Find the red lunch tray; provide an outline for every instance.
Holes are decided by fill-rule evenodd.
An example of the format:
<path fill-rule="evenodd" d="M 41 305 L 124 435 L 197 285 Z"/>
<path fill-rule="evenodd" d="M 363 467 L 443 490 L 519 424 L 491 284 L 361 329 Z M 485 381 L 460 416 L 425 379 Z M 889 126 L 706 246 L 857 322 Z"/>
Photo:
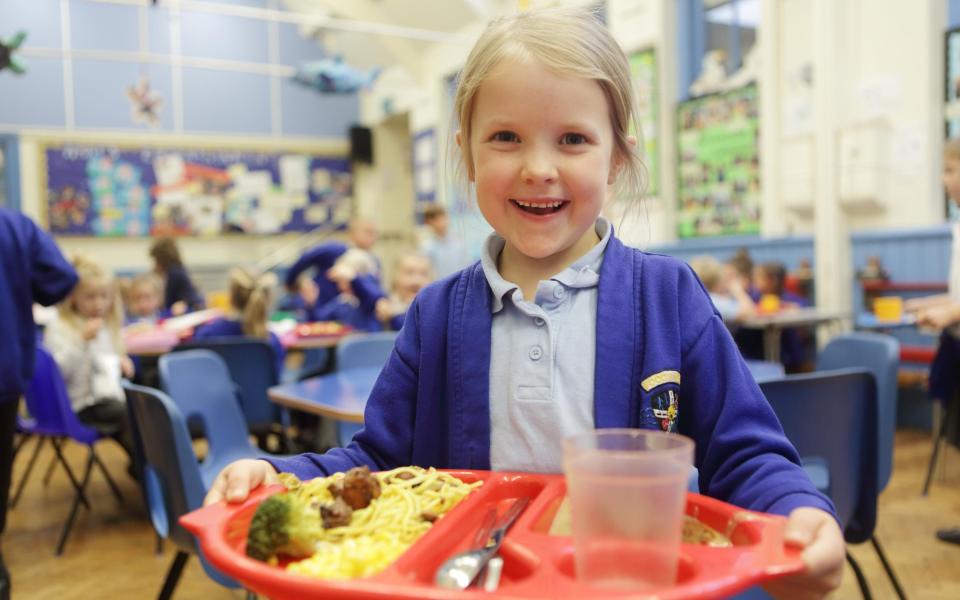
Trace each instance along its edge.
<path fill-rule="evenodd" d="M 247 557 L 244 551 L 248 525 L 260 500 L 284 488 L 278 485 L 259 489 L 243 503 L 231 505 L 222 502 L 185 514 L 179 522 L 198 537 L 204 555 L 215 567 L 257 593 L 276 600 L 304 598 L 349 599 L 424 598 L 430 599 L 495 597 L 499 599 L 543 598 L 621 598 L 704 599 L 724 597 L 769 579 L 803 570 L 799 549 L 785 547 L 783 540 L 784 517 L 752 512 L 697 494 L 689 494 L 685 512 L 732 539 L 733 546 L 724 548 L 689 544 L 682 545 L 677 584 L 671 588 L 638 590 L 591 587 L 575 579 L 572 537 L 547 533 L 567 492 L 563 476 L 481 471 L 447 471 L 465 482 L 484 480 L 484 485 L 472 492 L 385 570 L 371 577 L 344 581 L 324 580 L 289 573 L 282 569 Z M 515 499 L 529 496 L 531 503 L 508 532 L 500 551 L 504 564 L 499 590 L 491 593 L 472 588 L 462 592 L 438 588 L 433 582 L 435 571 L 449 556 L 466 549 L 489 506 L 498 506 L 501 512 Z"/>

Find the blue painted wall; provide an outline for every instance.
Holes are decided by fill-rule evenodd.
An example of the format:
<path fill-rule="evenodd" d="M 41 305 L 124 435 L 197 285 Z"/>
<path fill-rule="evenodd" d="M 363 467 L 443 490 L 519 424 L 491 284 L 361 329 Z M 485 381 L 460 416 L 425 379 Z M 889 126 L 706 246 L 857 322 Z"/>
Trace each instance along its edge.
<path fill-rule="evenodd" d="M 11 129 L 34 127 L 63 128 L 68 126 L 65 92 L 65 59 L 29 55 L 29 49 L 60 50 L 63 46 L 62 22 L 68 26 L 73 52 L 118 52 L 122 56 L 72 56 L 72 73 L 74 128 L 82 130 L 98 129 L 168 132 L 174 131 L 174 83 L 177 74 L 171 63 L 173 48 L 171 29 L 178 17 L 165 6 L 142 7 L 75 0 L 68 2 L 69 19 L 62 19 L 60 0 L 0 0 L 0 38 L 6 39 L 19 30 L 27 31 L 26 75 L 17 77 L 7 71 L 0 72 L 0 127 Z M 183 109 L 183 133 L 300 136 L 346 138 L 348 127 L 359 119 L 359 103 L 356 95 L 325 96 L 298 86 L 285 78 L 266 74 L 265 68 L 270 66 L 270 25 L 262 20 L 182 10 L 179 15 L 181 56 L 185 59 L 225 61 L 199 66 L 182 66 L 180 99 Z M 296 26 L 278 23 L 277 66 L 295 67 L 302 61 L 323 58 L 322 48 L 300 35 Z M 162 98 L 159 125 L 154 128 L 133 122 L 127 89 L 145 75 Z M 221 3 L 261 8 L 281 8 L 277 0 L 217 0 Z M 264 66 L 264 73 L 240 72 L 231 65 Z M 274 99 L 270 93 L 273 76 L 280 80 L 280 95 Z M 154 60 L 139 62 L 136 55 L 144 47 Z M 279 122 L 280 131 L 272 131 L 273 122 Z"/>

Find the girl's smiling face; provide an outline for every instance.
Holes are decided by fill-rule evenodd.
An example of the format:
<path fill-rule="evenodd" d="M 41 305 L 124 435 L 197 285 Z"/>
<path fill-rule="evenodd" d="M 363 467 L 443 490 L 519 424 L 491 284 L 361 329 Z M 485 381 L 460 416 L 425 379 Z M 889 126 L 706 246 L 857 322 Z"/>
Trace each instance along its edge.
<path fill-rule="evenodd" d="M 508 59 L 493 68 L 480 86 L 475 97 L 471 121 L 471 139 L 457 141 L 469 144 L 474 163 L 467 166 L 471 181 L 475 182 L 479 209 L 487 221 L 506 242 L 503 258 L 568 265 L 585 253 L 598 241 L 594 227 L 616 173 L 612 127 L 606 98 L 598 83 L 589 79 L 555 73 L 533 59 Z"/>

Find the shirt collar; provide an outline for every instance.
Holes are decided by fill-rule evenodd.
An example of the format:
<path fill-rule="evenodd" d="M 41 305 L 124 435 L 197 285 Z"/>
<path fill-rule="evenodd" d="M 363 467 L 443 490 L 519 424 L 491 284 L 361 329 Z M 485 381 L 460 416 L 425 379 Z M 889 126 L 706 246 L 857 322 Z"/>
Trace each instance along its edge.
<path fill-rule="evenodd" d="M 613 233 L 613 226 L 605 217 L 599 216 L 595 224 L 595 229 L 600 241 L 585 254 L 559 273 L 549 278 L 572 288 L 583 288 L 597 286 L 604 252 Z M 482 246 L 480 259 L 484 274 L 492 293 L 491 312 L 496 313 L 503 309 L 503 298 L 514 290 L 518 289 L 518 285 L 503 278 L 497 268 L 497 260 L 505 244 L 504 238 L 492 232 Z"/>

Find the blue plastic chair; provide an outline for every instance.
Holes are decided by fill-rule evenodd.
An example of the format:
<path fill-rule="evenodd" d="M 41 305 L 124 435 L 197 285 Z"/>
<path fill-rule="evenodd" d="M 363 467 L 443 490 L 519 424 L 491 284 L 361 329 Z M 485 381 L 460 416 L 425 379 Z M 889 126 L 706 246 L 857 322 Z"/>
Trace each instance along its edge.
<path fill-rule="evenodd" d="M 35 353 L 35 367 L 33 376 L 24 395 L 30 418 L 18 420 L 18 427 L 22 434 L 37 438 L 37 442 L 27 468 L 18 484 L 9 506 L 15 506 L 19 499 L 42 446 L 45 441 L 50 440 L 58 462 L 62 465 L 75 491 L 75 496 L 71 509 L 60 536 L 55 552 L 58 556 L 62 554 L 80 505 L 91 508 L 85 493 L 94 465 L 98 466 L 118 502 L 122 503 L 122 494 L 94 449 L 95 443 L 105 437 L 98 431 L 82 423 L 73 410 L 59 369 L 53 357 L 44 348 L 37 346 Z M 68 438 L 88 447 L 88 456 L 82 477 L 78 480 L 62 454 L 62 441 Z"/>
<path fill-rule="evenodd" d="M 269 456 L 250 443 L 250 434 L 242 411 L 235 396 L 234 387 L 225 363 L 221 357 L 209 350 L 199 349 L 172 353 L 161 356 L 159 363 L 161 385 L 167 394 L 175 403 L 187 422 L 198 422 L 202 427 L 208 443 L 208 453 L 199 466 L 204 488 L 209 487 L 218 473 L 231 462 L 243 458 L 253 458 Z"/>
<path fill-rule="evenodd" d="M 781 378 L 785 376 L 785 369 L 782 363 L 751 359 L 745 359 L 745 363 L 754 379 L 758 382 Z"/>
<path fill-rule="evenodd" d="M 286 433 L 290 426 L 290 418 L 287 409 L 270 401 L 266 391 L 279 383 L 275 353 L 269 343 L 262 339 L 245 337 L 225 337 L 194 341 L 178 346 L 175 350 L 207 349 L 219 355 L 225 361 L 231 380 L 237 385 L 241 405 L 249 430 L 258 437 L 262 449 L 266 447 L 265 441 L 267 434 L 278 433 L 281 440 L 281 447 L 288 451 L 292 447 Z"/>
<path fill-rule="evenodd" d="M 125 382 L 128 407 L 131 417 L 136 452 L 141 463 L 151 520 L 158 535 L 170 540 L 177 546 L 177 553 L 169 568 L 159 595 L 160 600 L 169 600 L 191 554 L 196 554 L 208 576 L 219 584 L 236 589 L 240 584 L 221 573 L 208 563 L 194 537 L 178 523 L 180 516 L 201 507 L 207 489 L 191 445 L 191 440 L 184 416 L 174 401 L 158 390 Z"/>
<path fill-rule="evenodd" d="M 872 332 L 851 332 L 833 338 L 820 352 L 817 358 L 817 371 L 860 367 L 868 369 L 873 373 L 877 386 L 878 408 L 878 454 L 877 461 L 878 493 L 883 491 L 889 482 L 892 473 L 897 411 L 898 380 L 900 345 L 897 339 L 889 335 Z M 899 597 L 904 597 L 901 585 L 876 536 L 872 535 L 870 540 Z"/>
<path fill-rule="evenodd" d="M 336 350 L 336 360 L 337 370 L 341 371 L 355 368 L 374 367 L 381 367 L 385 365 L 394 347 L 398 332 L 390 332 L 362 333 L 354 334 L 347 336 L 338 343 Z M 340 446 L 347 446 L 355 434 L 363 428 L 362 424 L 342 421 L 337 423 L 337 433 Z"/>
<path fill-rule="evenodd" d="M 813 458 L 824 462 L 829 470 L 829 496 L 833 500 L 846 542 L 861 543 L 871 538 L 876 524 L 877 512 L 878 478 L 877 459 L 878 404 L 875 378 L 868 369 L 859 368 L 818 372 L 791 376 L 760 383 L 760 387 L 780 420 L 786 435 L 804 459 Z M 869 587 L 856 560 L 847 552 L 847 559 L 855 573 L 865 598 L 869 597 Z"/>

